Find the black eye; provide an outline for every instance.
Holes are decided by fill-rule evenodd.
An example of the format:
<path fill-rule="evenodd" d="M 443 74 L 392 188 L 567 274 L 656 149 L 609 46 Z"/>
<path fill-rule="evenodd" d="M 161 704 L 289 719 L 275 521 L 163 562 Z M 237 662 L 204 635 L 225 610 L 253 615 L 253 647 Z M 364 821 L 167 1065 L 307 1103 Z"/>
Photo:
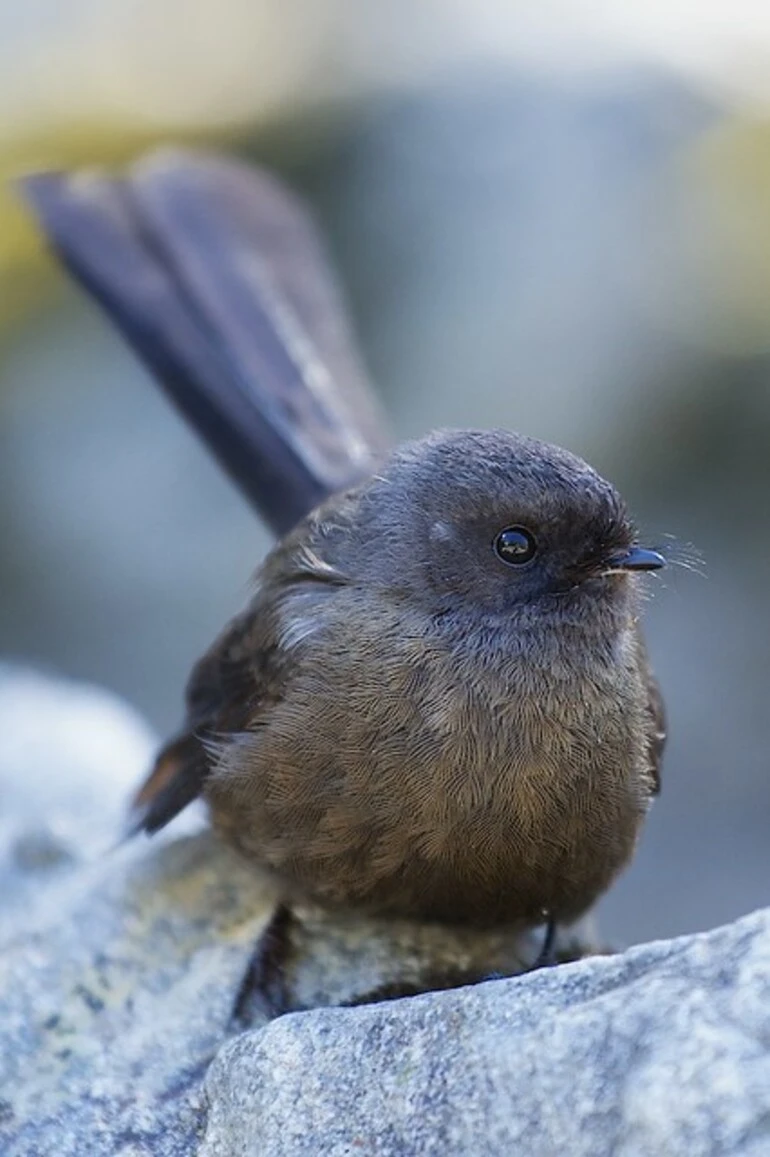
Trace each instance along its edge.
<path fill-rule="evenodd" d="M 503 530 L 498 534 L 494 542 L 494 549 L 500 559 L 508 565 L 522 565 L 530 562 L 537 552 L 537 544 L 535 538 L 525 527 L 515 526 Z"/>

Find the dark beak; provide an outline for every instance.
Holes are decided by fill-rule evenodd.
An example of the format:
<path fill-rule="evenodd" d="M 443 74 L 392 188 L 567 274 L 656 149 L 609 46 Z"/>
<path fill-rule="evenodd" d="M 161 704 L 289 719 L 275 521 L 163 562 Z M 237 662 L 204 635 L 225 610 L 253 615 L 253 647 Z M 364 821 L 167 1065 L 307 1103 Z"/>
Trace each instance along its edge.
<path fill-rule="evenodd" d="M 607 569 L 604 573 L 610 573 L 620 571 L 651 571 L 658 570 L 666 566 L 666 559 L 657 551 L 637 546 L 633 546 L 627 550 L 613 555 L 607 561 Z"/>

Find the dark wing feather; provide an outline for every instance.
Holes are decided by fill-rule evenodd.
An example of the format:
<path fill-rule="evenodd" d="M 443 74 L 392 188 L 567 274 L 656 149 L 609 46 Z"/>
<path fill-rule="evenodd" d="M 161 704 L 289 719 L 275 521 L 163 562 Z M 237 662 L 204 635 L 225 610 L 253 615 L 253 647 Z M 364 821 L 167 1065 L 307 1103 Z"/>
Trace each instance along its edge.
<path fill-rule="evenodd" d="M 156 759 L 153 769 L 132 800 L 128 823 L 129 831 L 151 833 L 160 829 L 201 793 L 210 769 L 210 748 L 228 734 L 245 728 L 268 697 L 263 690 L 270 680 L 271 652 L 260 648 L 254 637 L 254 613 L 249 610 L 233 622 L 195 666 L 189 679 L 186 694 L 187 711 L 184 732 L 164 746 Z"/>
<path fill-rule="evenodd" d="M 344 574 L 297 550 L 297 535 L 288 535 L 261 572 L 260 588 L 249 606 L 231 623 L 194 667 L 186 688 L 186 717 L 184 731 L 162 750 L 150 775 L 134 798 L 130 819 L 130 831 L 157 831 L 202 792 L 219 746 L 235 733 L 254 729 L 283 696 L 291 678 L 297 656 L 277 642 L 280 592 L 295 583 L 311 583 L 330 589 L 347 583 Z"/>

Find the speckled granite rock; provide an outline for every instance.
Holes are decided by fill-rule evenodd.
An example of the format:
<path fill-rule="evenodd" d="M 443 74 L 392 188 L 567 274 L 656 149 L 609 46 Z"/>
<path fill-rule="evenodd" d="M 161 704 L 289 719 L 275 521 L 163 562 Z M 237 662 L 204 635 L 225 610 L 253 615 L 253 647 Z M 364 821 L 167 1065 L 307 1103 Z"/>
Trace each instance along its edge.
<path fill-rule="evenodd" d="M 136 854 L 77 873 L 49 896 L 45 916 L 0 949 L 0 1152 L 5 1157 L 99 1157 L 103 1154 L 152 1154 L 158 1157 L 185 1157 L 193 1152 L 203 1117 L 198 1090 L 207 1066 L 227 1034 L 233 997 L 270 904 L 255 891 L 253 878 L 235 858 L 205 835 L 181 839 L 147 856 Z"/>
<path fill-rule="evenodd" d="M 232 1041 L 220 1052 L 207 1077 L 208 1123 L 199 1157 L 346 1157 L 357 1152 L 372 1157 L 665 1157 L 766 1157 L 770 1152 L 770 910 L 704 935 L 646 945 L 617 957 L 590 960 L 512 980 L 500 980 L 460 990 L 350 1010 L 332 1009 L 290 1015 Z"/>
<path fill-rule="evenodd" d="M 116 838 L 126 795 L 147 764 L 157 741 L 141 718 L 117 697 L 96 687 L 49 677 L 32 670 L 0 664 L 0 932 L 17 927 L 49 883 L 68 873 L 73 867 L 101 855 Z"/>
<path fill-rule="evenodd" d="M 4 666 L 0 674 L 0 1149 L 2 1157 L 76 1157 L 125 1154 L 189 1155 L 203 1119 L 197 1091 L 208 1062 L 226 1036 L 233 997 L 273 898 L 243 865 L 205 834 L 114 849 L 127 794 L 146 767 L 156 740 L 134 713 L 107 692 Z"/>

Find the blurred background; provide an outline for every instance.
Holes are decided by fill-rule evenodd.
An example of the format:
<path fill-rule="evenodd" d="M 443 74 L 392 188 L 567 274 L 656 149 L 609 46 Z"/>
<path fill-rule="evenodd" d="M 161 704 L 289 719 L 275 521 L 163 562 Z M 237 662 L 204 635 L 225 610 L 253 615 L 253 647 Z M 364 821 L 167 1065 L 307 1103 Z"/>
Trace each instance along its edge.
<path fill-rule="evenodd" d="M 761 0 L 630 0 L 615 6 L 589 0 L 216 0 L 0 0 L 0 654 L 103 684 L 129 699 L 162 734 L 176 726 L 188 667 L 245 597 L 250 575 L 270 540 L 107 323 L 48 258 L 9 181 L 26 168 L 126 161 L 158 141 L 192 141 L 235 150 L 279 170 L 312 202 L 340 269 L 365 355 L 401 437 L 441 425 L 505 425 L 564 444 L 608 475 L 628 498 L 650 543 L 695 545 L 705 558 L 705 577 L 682 568 L 666 572 L 647 608 L 648 638 L 669 706 L 671 735 L 663 785 L 635 862 L 601 907 L 605 936 L 625 942 L 707 928 L 769 901 L 770 584 L 770 8 Z"/>

